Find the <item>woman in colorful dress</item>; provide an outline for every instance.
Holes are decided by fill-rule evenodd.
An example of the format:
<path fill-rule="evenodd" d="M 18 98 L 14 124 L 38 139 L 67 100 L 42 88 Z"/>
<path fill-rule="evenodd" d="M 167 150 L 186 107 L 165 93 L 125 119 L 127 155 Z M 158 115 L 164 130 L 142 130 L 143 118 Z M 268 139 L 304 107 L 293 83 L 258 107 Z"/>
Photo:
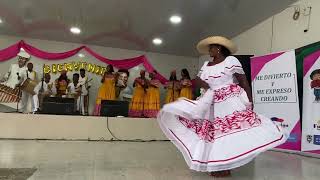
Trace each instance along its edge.
<path fill-rule="evenodd" d="M 167 90 L 165 102 L 166 104 L 172 102 L 176 101 L 179 98 L 180 94 L 180 83 L 177 79 L 176 75 L 176 71 L 172 71 L 169 80 L 170 81 L 166 83 L 165 88 Z"/>
<path fill-rule="evenodd" d="M 133 95 L 130 105 L 129 110 L 129 116 L 132 117 L 143 117 L 144 109 L 144 103 L 145 99 L 146 91 L 148 85 L 147 80 L 145 77 L 145 72 L 146 71 L 142 70 L 140 72 L 140 77 L 135 79 L 133 85 L 134 88 Z"/>
<path fill-rule="evenodd" d="M 57 91 L 57 96 L 61 97 L 62 96 L 66 95 L 67 93 L 67 88 L 70 82 L 70 81 L 67 76 L 67 72 L 66 70 L 62 70 L 60 75 L 59 78 L 55 80 L 55 84 Z"/>
<path fill-rule="evenodd" d="M 238 59 L 230 54 L 235 53 L 237 49 L 233 42 L 221 36 L 213 36 L 199 42 L 197 46 L 198 51 L 203 54 L 209 54 L 213 61 L 205 62 L 198 75 L 198 83 L 207 90 L 198 100 L 194 101 L 184 99 L 165 105 L 158 115 L 158 121 L 164 133 L 176 146 L 182 153 L 190 169 L 203 172 L 210 172 L 210 175 L 217 176 L 230 176 L 230 170 L 246 164 L 253 160 L 258 154 L 275 147 L 285 142 L 287 137 L 284 135 L 282 130 L 269 119 L 261 115 L 255 113 L 252 109 L 252 98 L 250 88 L 244 72 Z"/>
<path fill-rule="evenodd" d="M 181 90 L 180 93 L 180 97 L 189 99 L 191 100 L 193 98 L 192 85 L 191 79 L 189 73 L 187 69 L 182 69 L 181 74 L 182 79 L 180 81 Z"/>
<path fill-rule="evenodd" d="M 115 88 L 117 80 L 117 74 L 114 73 L 114 70 L 112 65 L 108 65 L 107 68 L 106 72 L 105 72 L 101 81 L 102 85 L 99 88 L 97 97 L 96 102 L 95 110 L 94 111 L 94 115 L 99 116 L 100 116 L 101 105 L 101 101 L 104 100 L 115 100 L 116 98 L 116 92 Z"/>
<path fill-rule="evenodd" d="M 149 118 L 153 118 L 157 117 L 157 115 L 160 109 L 160 88 L 161 82 L 157 79 L 155 77 L 155 73 L 153 72 L 149 74 L 150 81 L 148 81 L 148 87 L 145 101 L 144 106 L 144 116 Z"/>

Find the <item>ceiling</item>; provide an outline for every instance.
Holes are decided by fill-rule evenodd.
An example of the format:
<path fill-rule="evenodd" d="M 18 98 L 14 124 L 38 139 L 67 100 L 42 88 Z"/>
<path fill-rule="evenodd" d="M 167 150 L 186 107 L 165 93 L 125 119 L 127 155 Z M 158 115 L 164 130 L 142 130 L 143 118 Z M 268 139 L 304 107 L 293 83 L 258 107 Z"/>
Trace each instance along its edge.
<path fill-rule="evenodd" d="M 89 44 L 119 48 L 188 56 L 196 56 L 195 46 L 198 41 L 203 38 L 210 35 L 223 35 L 231 38 L 284 9 L 297 0 L 0 0 L 0 18 L 4 21 L 0 26 L 0 35 L 10 35 L 49 40 Z M 174 14 L 181 15 L 183 19 L 181 24 L 177 25 L 170 24 L 168 18 Z M 71 26 L 79 26 L 83 32 L 79 35 L 70 34 L 69 30 Z M 163 44 L 159 46 L 154 46 L 151 40 L 155 37 L 161 37 L 163 40 Z"/>

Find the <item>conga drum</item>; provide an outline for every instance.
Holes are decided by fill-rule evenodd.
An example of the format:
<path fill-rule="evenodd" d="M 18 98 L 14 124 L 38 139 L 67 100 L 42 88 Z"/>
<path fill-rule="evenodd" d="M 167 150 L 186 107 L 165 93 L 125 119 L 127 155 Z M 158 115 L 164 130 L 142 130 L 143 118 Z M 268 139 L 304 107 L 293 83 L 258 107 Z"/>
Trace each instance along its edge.
<path fill-rule="evenodd" d="M 26 92 L 32 95 L 35 95 L 34 88 L 37 86 L 38 82 L 34 80 L 32 80 L 28 78 L 29 79 L 24 80 L 22 84 L 21 85 L 21 90 Z"/>

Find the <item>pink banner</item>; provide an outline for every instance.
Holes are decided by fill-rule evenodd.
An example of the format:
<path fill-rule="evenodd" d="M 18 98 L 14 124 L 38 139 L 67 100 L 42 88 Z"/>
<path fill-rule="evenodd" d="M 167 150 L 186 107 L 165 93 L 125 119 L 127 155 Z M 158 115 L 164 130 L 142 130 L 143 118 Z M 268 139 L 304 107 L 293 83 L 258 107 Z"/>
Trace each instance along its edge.
<path fill-rule="evenodd" d="M 251 72 L 255 111 L 272 119 L 272 121 L 283 129 L 288 138 L 286 142 L 278 147 L 277 148 L 281 149 L 299 151 L 301 150 L 301 124 L 299 110 L 299 104 L 297 91 L 297 87 L 295 55 L 295 51 L 290 51 L 286 52 L 282 52 L 251 58 Z M 283 93 L 277 93 L 279 89 L 289 89 L 290 91 Z M 293 112 L 286 111 L 288 108 Z M 284 76 L 284 74 L 288 74 L 288 76 Z"/>
<path fill-rule="evenodd" d="M 285 52 L 281 52 L 279 53 L 278 53 L 267 55 L 262 56 L 254 57 L 251 58 L 251 80 L 253 81 L 264 66 L 266 64 L 270 61 L 278 57 L 279 56 L 280 56 Z"/>
<path fill-rule="evenodd" d="M 158 73 L 152 65 L 144 55 L 132 58 L 125 59 L 119 60 L 112 60 L 104 57 L 95 52 L 88 47 L 86 46 L 81 46 L 75 49 L 69 51 L 58 53 L 53 53 L 44 51 L 34 47 L 27 43 L 23 41 L 21 41 L 4 49 L 0 50 L 0 62 L 6 61 L 16 57 L 20 50 L 20 48 L 26 49 L 24 50 L 33 56 L 34 56 L 41 59 L 50 60 L 62 60 L 73 56 L 83 49 L 84 50 L 97 59 L 107 64 L 111 64 L 113 66 L 118 69 L 130 69 L 141 64 L 144 66 L 147 72 L 154 72 L 156 73 L 156 77 L 159 79 L 162 84 L 164 84 L 168 81 L 165 77 Z"/>
<path fill-rule="evenodd" d="M 320 154 L 320 114 L 319 110 L 320 104 L 320 81 L 318 77 L 319 75 L 320 67 L 319 63 L 320 59 L 320 50 L 317 50 L 304 58 L 303 63 L 303 110 L 302 133 L 303 137 L 302 144 L 302 151 L 314 154 Z"/>

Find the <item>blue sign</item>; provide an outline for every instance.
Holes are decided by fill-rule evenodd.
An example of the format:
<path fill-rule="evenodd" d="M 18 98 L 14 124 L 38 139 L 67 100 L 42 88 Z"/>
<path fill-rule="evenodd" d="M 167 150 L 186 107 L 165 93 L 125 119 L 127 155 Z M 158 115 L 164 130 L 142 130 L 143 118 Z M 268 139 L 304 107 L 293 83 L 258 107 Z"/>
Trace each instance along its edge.
<path fill-rule="evenodd" d="M 316 145 L 320 145 L 320 135 L 314 135 L 314 139 L 313 143 Z"/>
<path fill-rule="evenodd" d="M 298 135 L 294 133 L 293 133 L 291 134 L 290 134 L 287 140 L 287 142 L 298 142 Z"/>

